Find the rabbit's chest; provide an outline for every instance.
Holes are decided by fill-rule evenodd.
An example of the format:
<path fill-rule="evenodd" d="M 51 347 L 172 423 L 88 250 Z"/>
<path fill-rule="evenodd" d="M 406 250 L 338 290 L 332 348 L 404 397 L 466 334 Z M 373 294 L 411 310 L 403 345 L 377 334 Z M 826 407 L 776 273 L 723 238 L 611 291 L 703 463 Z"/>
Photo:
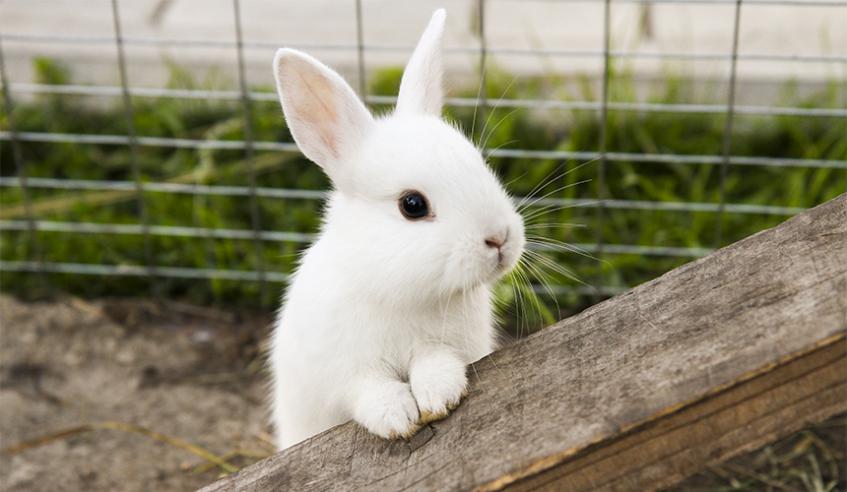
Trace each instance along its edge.
<path fill-rule="evenodd" d="M 477 312 L 466 310 L 462 311 L 433 314 L 400 313 L 390 318 L 383 318 L 375 322 L 381 325 L 378 336 L 379 357 L 390 362 L 397 367 L 404 367 L 419 352 L 425 351 L 436 345 L 441 345 L 449 347 L 469 362 L 475 360 L 490 351 L 493 330 L 489 314 L 483 311 Z"/>

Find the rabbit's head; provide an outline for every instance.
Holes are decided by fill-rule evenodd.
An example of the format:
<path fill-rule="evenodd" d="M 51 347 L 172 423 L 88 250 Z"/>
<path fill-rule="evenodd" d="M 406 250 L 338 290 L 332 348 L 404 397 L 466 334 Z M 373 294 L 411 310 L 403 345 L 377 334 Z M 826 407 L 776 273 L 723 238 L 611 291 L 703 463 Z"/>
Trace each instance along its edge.
<path fill-rule="evenodd" d="M 512 201 L 477 149 L 461 132 L 441 118 L 443 100 L 441 44 L 446 12 L 436 11 L 404 71 L 395 112 L 375 119 L 340 75 L 308 55 L 288 48 L 279 50 L 273 64 L 283 111 L 292 134 L 303 154 L 323 168 L 334 186 L 323 228 L 324 241 L 331 245 L 338 267 L 361 278 L 365 291 L 398 300 L 402 298 L 420 301 L 448 296 L 454 292 L 490 284 L 514 267 L 525 247 L 523 222 Z"/>

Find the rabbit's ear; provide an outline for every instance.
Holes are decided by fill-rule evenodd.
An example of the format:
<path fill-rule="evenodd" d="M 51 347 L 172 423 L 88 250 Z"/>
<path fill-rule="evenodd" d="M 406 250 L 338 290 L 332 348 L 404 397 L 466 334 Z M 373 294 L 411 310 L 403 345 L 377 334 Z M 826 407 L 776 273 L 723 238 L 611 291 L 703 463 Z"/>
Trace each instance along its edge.
<path fill-rule="evenodd" d="M 442 82 L 442 61 L 441 44 L 446 14 L 444 9 L 437 9 L 433 15 L 415 50 L 406 67 L 401 81 L 396 108 L 397 113 L 405 112 L 426 113 L 441 116 L 444 96 Z"/>
<path fill-rule="evenodd" d="M 339 161 L 356 149 L 374 124 L 373 117 L 351 88 L 339 74 L 305 53 L 285 48 L 277 52 L 274 61 L 274 71 L 279 95 L 286 120 L 294 139 L 303 153 L 311 160 L 320 165 L 331 178 L 337 177 Z"/>

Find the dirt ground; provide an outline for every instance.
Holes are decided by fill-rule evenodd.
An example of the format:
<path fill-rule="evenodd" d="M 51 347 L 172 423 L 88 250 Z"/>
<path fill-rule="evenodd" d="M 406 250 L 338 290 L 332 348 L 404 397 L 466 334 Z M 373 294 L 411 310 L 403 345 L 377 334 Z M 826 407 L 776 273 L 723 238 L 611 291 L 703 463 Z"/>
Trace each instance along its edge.
<path fill-rule="evenodd" d="M 270 316 L 225 312 L 178 303 L 129 300 L 85 301 L 71 297 L 48 303 L 25 303 L 0 295 L 0 449 L 0 491 L 91 491 L 192 490 L 212 481 L 225 470 L 197 454 L 211 453 L 237 468 L 271 453 L 264 403 L 266 395 L 260 347 L 271 320 Z M 674 488 L 679 491 L 756 490 L 820 491 L 847 490 L 847 416 L 842 415 L 757 451 L 712 468 Z"/>
<path fill-rule="evenodd" d="M 191 469 L 207 461 L 176 445 L 162 442 L 131 430 L 159 432 L 163 438 L 178 438 L 220 455 L 238 448 L 258 457 L 270 452 L 264 408 L 265 391 L 259 355 L 259 340 L 263 339 L 271 318 L 247 317 L 175 303 L 150 303 L 135 301 L 85 301 L 71 298 L 49 303 L 24 304 L 7 296 L 0 296 L 0 323 L 3 335 L 0 351 L 0 433 L 3 449 L 27 440 L 84 425 L 111 422 L 137 425 L 144 429 L 129 429 L 113 425 L 69 435 L 13 454 L 0 453 L 0 474 L 3 490 L 129 490 L 192 490 L 215 479 L 222 469 L 216 467 L 206 471 Z M 256 458 L 235 457 L 229 461 L 237 466 Z"/>

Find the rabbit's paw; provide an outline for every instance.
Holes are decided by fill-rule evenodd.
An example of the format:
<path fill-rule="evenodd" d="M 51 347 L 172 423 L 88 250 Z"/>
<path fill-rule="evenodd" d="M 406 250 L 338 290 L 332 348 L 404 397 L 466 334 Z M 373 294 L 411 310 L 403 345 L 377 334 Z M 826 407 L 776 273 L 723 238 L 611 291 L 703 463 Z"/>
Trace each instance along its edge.
<path fill-rule="evenodd" d="M 467 381 L 464 364 L 450 353 L 440 353 L 416 360 L 411 370 L 410 379 L 411 388 L 420 412 L 420 423 L 424 424 L 445 418 L 451 410 L 457 407 L 461 399 L 466 393 Z"/>
<path fill-rule="evenodd" d="M 354 419 L 371 433 L 386 439 L 408 438 L 415 434 L 420 428 L 418 407 L 414 398 L 411 393 L 409 384 L 398 381 L 385 381 L 377 385 L 371 385 L 359 398 L 354 413 Z"/>

